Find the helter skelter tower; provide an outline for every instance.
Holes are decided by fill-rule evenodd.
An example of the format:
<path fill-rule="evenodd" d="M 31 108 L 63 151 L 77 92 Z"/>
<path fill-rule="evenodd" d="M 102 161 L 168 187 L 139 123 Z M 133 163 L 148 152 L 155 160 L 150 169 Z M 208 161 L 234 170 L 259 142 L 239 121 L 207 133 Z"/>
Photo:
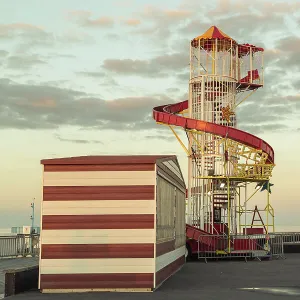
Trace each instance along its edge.
<path fill-rule="evenodd" d="M 214 234 L 235 234 L 239 232 L 249 233 L 249 231 L 255 232 L 255 225 L 267 232 L 271 226 L 274 231 L 274 212 L 269 200 L 270 177 L 274 165 L 268 161 L 268 156 L 259 145 L 255 145 L 256 136 L 253 136 L 253 143 L 242 143 L 246 138 L 242 131 L 238 140 L 230 139 L 225 136 L 231 129 L 237 127 L 236 108 L 254 92 L 263 85 L 263 49 L 249 44 L 239 44 L 233 39 L 213 25 L 208 31 L 192 40 L 190 47 L 190 71 L 188 113 L 189 118 L 206 122 L 206 129 L 212 128 L 214 123 L 225 127 L 215 129 L 223 132 L 223 136 L 211 133 L 213 130 L 186 130 L 189 142 L 188 193 L 187 223 Z M 247 206 L 249 200 L 260 188 L 267 189 L 268 197 L 266 206 L 262 209 L 266 214 L 266 219 L 259 224 L 249 223 L 249 213 L 254 211 Z M 257 187 L 249 198 L 247 189 L 253 181 Z M 251 139 L 251 135 L 247 133 L 247 140 Z"/>

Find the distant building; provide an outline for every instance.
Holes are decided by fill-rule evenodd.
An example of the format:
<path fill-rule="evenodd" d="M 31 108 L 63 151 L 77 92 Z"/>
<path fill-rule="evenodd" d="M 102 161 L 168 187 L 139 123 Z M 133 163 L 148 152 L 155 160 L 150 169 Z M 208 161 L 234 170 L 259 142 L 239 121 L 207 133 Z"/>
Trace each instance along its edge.
<path fill-rule="evenodd" d="M 40 234 L 40 227 L 24 226 L 20 227 L 11 227 L 11 233 L 14 234 L 29 234 L 31 233 Z"/>

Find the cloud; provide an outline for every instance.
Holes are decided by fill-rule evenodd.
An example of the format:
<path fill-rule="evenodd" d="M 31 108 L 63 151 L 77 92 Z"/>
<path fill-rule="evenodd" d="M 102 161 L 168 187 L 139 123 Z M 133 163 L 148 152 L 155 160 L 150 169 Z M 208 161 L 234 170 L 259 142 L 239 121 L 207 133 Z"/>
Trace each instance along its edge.
<path fill-rule="evenodd" d="M 98 140 L 94 140 L 80 139 L 75 139 L 63 138 L 57 134 L 54 135 L 59 141 L 64 142 L 74 143 L 81 144 L 101 144 L 103 145 L 104 143 Z"/>
<path fill-rule="evenodd" d="M 291 96 L 269 95 L 266 91 L 265 93 L 257 92 L 247 101 L 239 106 L 236 111 L 238 128 L 249 132 L 253 134 L 256 134 L 269 131 L 280 131 L 294 130 L 293 125 L 289 126 L 290 122 L 294 118 L 300 118 L 300 96 Z"/>
<path fill-rule="evenodd" d="M 281 132 L 290 131 L 290 127 L 283 123 L 273 123 L 271 124 L 264 124 L 262 125 L 256 124 L 242 125 L 241 124 L 240 129 L 252 134 L 257 135 L 262 133 L 271 132 Z"/>
<path fill-rule="evenodd" d="M 9 24 L 0 24 L 0 39 L 9 39 L 15 37 L 22 37 L 26 38 L 30 37 L 30 38 L 38 36 L 41 37 L 47 35 L 47 33 L 40 27 L 35 25 L 24 23 L 13 23 Z"/>
<path fill-rule="evenodd" d="M 57 34 L 48 31 L 42 27 L 31 24 L 23 23 L 14 23 L 10 24 L 0 24 L 0 39 L 4 40 L 8 43 L 13 43 L 15 51 L 22 55 L 29 50 L 36 48 L 50 48 L 59 47 L 70 46 L 70 44 L 86 43 L 91 43 L 94 41 L 92 37 L 86 33 L 76 30 L 62 31 Z"/>
<path fill-rule="evenodd" d="M 98 78 L 101 77 L 99 78 L 105 77 L 105 73 L 100 71 L 96 72 L 98 71 L 91 72 L 93 71 L 80 71 L 82 72 L 77 72 L 76 74 L 88 77 L 94 78 Z"/>
<path fill-rule="evenodd" d="M 79 25 L 83 27 L 99 28 L 103 28 L 112 27 L 115 23 L 113 18 L 107 16 L 103 16 L 95 19 L 92 19 L 92 13 L 89 11 L 85 11 L 81 10 L 83 11 L 71 11 L 67 14 L 67 18 L 70 20 L 74 21 Z"/>
<path fill-rule="evenodd" d="M 183 70 L 188 68 L 188 54 L 182 53 L 175 53 L 173 54 L 167 54 L 155 57 L 151 59 L 147 60 L 120 59 L 106 59 L 103 63 L 102 68 L 108 71 L 116 74 L 125 75 L 136 75 L 153 78 L 160 77 L 166 77 L 174 75 L 173 72 L 175 73 Z"/>
<path fill-rule="evenodd" d="M 85 128 L 127 130 L 140 130 L 156 128 L 156 124 L 152 117 L 152 110 L 154 106 L 172 102 L 170 98 L 165 95 L 158 95 L 143 97 L 130 97 L 107 100 L 78 91 L 43 85 L 31 85 L 19 84 L 8 79 L 2 79 L 0 82 L 0 128 L 7 128 L 30 129 L 54 129 L 64 125 L 75 126 Z"/>
<path fill-rule="evenodd" d="M 159 133 L 158 133 L 155 135 L 147 135 L 143 138 L 150 140 L 163 140 L 167 142 L 174 141 L 175 139 L 174 135 L 170 133 L 171 134 L 167 135 Z"/>
<path fill-rule="evenodd" d="M 145 43 L 151 44 L 155 43 L 157 47 L 162 48 L 168 47 L 169 41 L 171 36 L 173 32 L 176 32 L 176 28 L 185 23 L 189 17 L 190 17 L 194 14 L 193 10 L 179 9 L 163 9 L 157 8 L 153 6 L 146 6 L 142 12 L 135 13 L 139 19 L 143 20 L 143 24 L 137 29 L 135 29 L 130 32 L 131 34 L 140 36 L 141 38 L 145 37 Z"/>
<path fill-rule="evenodd" d="M 38 57 L 40 56 L 34 55 L 22 55 L 24 56 L 18 55 L 13 55 L 15 56 L 10 56 L 6 59 L 4 64 L 6 68 L 15 69 L 22 69 L 22 70 L 26 69 L 30 69 L 34 67 L 35 66 L 46 64 L 46 61 L 43 60 Z"/>
<path fill-rule="evenodd" d="M 124 21 L 123 22 L 123 23 L 129 26 L 134 26 L 132 27 L 138 26 L 142 23 L 141 22 L 139 19 L 128 19 Z"/>
<path fill-rule="evenodd" d="M 5 57 L 10 53 L 4 50 L 0 50 L 0 58 Z"/>

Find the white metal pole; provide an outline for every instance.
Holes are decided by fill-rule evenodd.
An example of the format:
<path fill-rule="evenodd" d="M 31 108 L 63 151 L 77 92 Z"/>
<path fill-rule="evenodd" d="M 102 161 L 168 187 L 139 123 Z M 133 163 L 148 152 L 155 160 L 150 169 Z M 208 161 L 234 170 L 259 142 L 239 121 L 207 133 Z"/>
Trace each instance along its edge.
<path fill-rule="evenodd" d="M 253 83 L 253 78 L 252 74 L 253 68 L 253 64 L 252 51 L 252 47 L 250 47 L 250 83 Z"/>
<path fill-rule="evenodd" d="M 244 207 L 245 211 L 244 221 L 245 235 L 247 231 L 246 227 L 247 229 L 247 184 L 248 184 L 246 181 L 245 186 L 245 203 L 244 205 L 245 209 Z"/>

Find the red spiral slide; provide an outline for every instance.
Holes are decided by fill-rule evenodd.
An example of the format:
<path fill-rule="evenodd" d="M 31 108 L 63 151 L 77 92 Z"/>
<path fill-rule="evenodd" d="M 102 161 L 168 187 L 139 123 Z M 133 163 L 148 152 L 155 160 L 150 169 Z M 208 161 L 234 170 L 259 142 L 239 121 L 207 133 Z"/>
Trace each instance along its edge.
<path fill-rule="evenodd" d="M 162 123 L 168 125 L 180 126 L 182 128 L 191 130 L 194 129 L 198 131 L 204 132 L 216 135 L 224 138 L 228 138 L 234 140 L 254 149 L 261 150 L 268 155 L 267 162 L 269 164 L 274 164 L 274 151 L 272 147 L 267 143 L 263 140 L 251 134 L 238 129 L 205 121 L 192 119 L 177 115 L 181 111 L 188 109 L 188 100 L 173 104 L 168 104 L 160 106 L 153 108 L 153 117 L 156 122 Z"/>

